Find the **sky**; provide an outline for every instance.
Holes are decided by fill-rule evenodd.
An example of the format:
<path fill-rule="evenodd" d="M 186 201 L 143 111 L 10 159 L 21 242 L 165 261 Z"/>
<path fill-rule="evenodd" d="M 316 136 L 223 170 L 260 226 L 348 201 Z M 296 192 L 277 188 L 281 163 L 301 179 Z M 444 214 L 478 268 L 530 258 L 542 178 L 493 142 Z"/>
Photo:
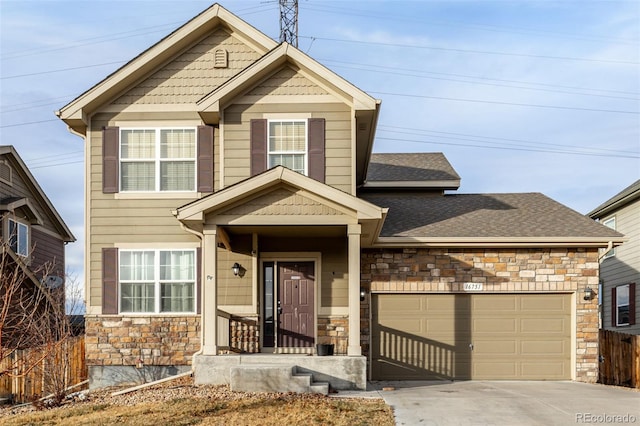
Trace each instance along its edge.
<path fill-rule="evenodd" d="M 357 1 L 299 0 L 298 48 L 382 103 L 373 152 L 443 152 L 461 177 L 460 193 L 541 192 L 584 215 L 640 178 L 640 1 L 553 1 L 363 0 Z M 78 240 L 66 247 L 67 275 L 82 285 L 84 278 L 84 189 L 83 140 L 67 131 L 66 125 L 54 116 L 56 111 L 212 4 L 208 1 L 88 0 L 0 0 L 0 144 L 14 146 Z M 278 0 L 220 0 L 221 5 L 273 39 L 279 40 L 280 29 Z"/>

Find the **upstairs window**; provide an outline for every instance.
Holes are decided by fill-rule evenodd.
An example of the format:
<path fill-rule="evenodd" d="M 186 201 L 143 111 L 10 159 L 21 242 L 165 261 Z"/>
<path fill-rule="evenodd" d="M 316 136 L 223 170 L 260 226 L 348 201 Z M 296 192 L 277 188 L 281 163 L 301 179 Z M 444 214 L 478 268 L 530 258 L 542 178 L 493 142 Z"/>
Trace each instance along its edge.
<path fill-rule="evenodd" d="M 120 129 L 120 190 L 124 192 L 195 191 L 196 185 L 196 128 L 176 128 L 174 129 Z"/>
<path fill-rule="evenodd" d="M 9 219 L 8 222 L 9 246 L 15 253 L 26 258 L 29 254 L 29 227 L 22 223 Z"/>
<path fill-rule="evenodd" d="M 307 175 L 307 120 L 277 121 L 269 121 L 268 132 L 268 169 L 280 165 L 281 165 L 299 173 Z"/>

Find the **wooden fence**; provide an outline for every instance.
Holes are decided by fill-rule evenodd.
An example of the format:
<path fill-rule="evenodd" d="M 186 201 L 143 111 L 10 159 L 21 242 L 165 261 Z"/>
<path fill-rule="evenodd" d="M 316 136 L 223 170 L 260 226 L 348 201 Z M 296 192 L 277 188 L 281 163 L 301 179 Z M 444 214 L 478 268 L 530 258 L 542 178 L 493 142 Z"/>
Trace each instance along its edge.
<path fill-rule="evenodd" d="M 599 340 L 600 354 L 599 382 L 604 384 L 640 388 L 640 335 L 636 335 L 626 334 L 608 330 L 600 330 Z"/>
<path fill-rule="evenodd" d="M 30 402 L 53 392 L 55 388 L 59 389 L 73 386 L 86 380 L 88 375 L 85 352 L 84 336 L 70 338 L 62 343 L 54 355 L 45 357 L 43 348 L 35 348 L 16 351 L 7 359 L 0 361 L 0 372 L 10 368 L 16 373 L 28 365 L 34 365 L 32 360 L 38 360 L 38 364 L 26 374 L 13 376 L 9 375 L 0 375 L 0 397 L 10 398 L 13 403 L 21 403 Z"/>

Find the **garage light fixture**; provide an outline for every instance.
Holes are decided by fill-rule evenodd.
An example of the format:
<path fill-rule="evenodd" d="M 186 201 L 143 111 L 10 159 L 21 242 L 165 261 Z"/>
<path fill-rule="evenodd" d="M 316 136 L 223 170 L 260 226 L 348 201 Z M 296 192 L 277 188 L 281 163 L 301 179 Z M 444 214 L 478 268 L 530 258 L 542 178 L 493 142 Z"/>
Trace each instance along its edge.
<path fill-rule="evenodd" d="M 586 287 L 585 289 L 584 300 L 587 301 L 593 300 L 595 294 L 594 290 L 589 287 Z"/>

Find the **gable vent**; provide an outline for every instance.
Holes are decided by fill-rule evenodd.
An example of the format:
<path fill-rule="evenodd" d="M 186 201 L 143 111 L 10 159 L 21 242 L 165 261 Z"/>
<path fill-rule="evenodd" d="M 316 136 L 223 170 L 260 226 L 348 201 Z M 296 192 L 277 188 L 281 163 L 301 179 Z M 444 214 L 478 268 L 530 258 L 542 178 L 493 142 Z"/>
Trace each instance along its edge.
<path fill-rule="evenodd" d="M 1 180 L 10 185 L 12 185 L 12 171 L 11 166 L 4 161 L 0 161 L 0 180 Z"/>
<path fill-rule="evenodd" d="M 217 49 L 214 53 L 214 68 L 227 68 L 228 66 L 228 52 L 224 49 Z"/>

